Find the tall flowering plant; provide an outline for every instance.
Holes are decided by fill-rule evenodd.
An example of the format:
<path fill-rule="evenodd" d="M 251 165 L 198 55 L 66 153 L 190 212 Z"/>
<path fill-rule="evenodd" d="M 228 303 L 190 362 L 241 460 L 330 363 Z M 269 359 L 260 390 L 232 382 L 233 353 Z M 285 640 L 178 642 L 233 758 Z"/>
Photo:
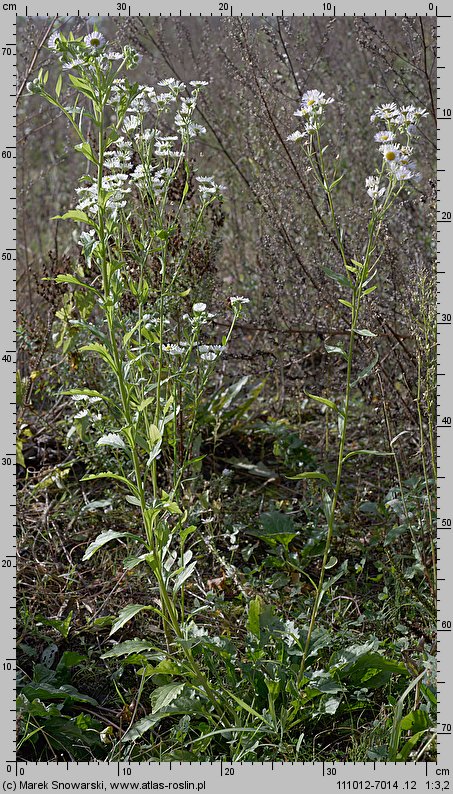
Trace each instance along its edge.
<path fill-rule="evenodd" d="M 185 279 L 187 262 L 194 244 L 203 234 L 203 223 L 210 207 L 222 200 L 223 187 L 192 165 L 193 144 L 206 130 L 196 120 L 197 101 L 208 82 L 196 79 L 187 86 L 171 77 L 160 81 L 156 88 L 130 81 L 124 74 L 138 65 L 141 56 L 128 45 L 118 52 L 111 47 L 97 30 L 82 38 L 55 33 L 48 42 L 63 67 L 52 92 L 48 87 L 48 74 L 42 74 L 28 86 L 30 93 L 39 95 L 61 111 L 79 140 L 75 148 L 85 160 L 76 206 L 60 217 L 80 224 L 79 242 L 84 256 L 84 267 L 74 273 L 57 276 L 57 280 L 91 296 L 97 320 L 76 322 L 93 340 L 80 349 L 98 357 L 114 378 L 114 395 L 82 386 L 69 392 L 88 415 L 94 403 L 110 430 L 96 439 L 99 446 L 109 447 L 116 459 L 116 469 L 85 476 L 86 480 L 109 479 L 123 484 L 127 501 L 140 512 L 143 532 L 104 531 L 86 550 L 85 561 L 108 543 L 125 537 L 136 544 L 137 551 L 124 562 L 128 570 L 143 564 L 151 570 L 159 591 L 158 607 L 149 603 L 127 605 L 113 625 L 112 636 L 139 612 L 148 609 L 160 615 L 169 649 L 176 645 L 182 652 L 187 673 L 226 725 L 229 718 L 192 653 L 184 607 L 184 585 L 197 565 L 185 541 L 196 528 L 188 525 L 183 488 L 193 462 L 192 449 L 198 405 L 218 358 L 224 353 L 246 298 L 231 298 L 232 318 L 228 332 L 214 345 L 204 335 L 214 316 L 200 299 L 192 303 Z M 166 476 L 171 487 L 162 488 L 162 465 L 168 460 Z M 65 73 L 74 96 L 69 100 L 63 81 Z"/>
<path fill-rule="evenodd" d="M 335 191 L 343 178 L 343 174 L 338 174 L 336 165 L 330 167 L 326 156 L 327 146 L 323 140 L 322 132 L 325 122 L 327 107 L 335 101 L 318 90 L 310 90 L 303 95 L 300 108 L 293 114 L 303 122 L 303 129 L 298 129 L 288 136 L 289 141 L 301 143 L 303 153 L 310 170 L 326 199 L 337 247 L 343 266 L 343 273 L 326 268 L 326 274 L 337 282 L 347 296 L 338 299 L 351 315 L 348 344 L 345 350 L 340 346 L 328 347 L 327 352 L 339 355 L 346 361 L 346 379 L 343 393 L 337 401 L 310 394 L 311 398 L 336 413 L 338 425 L 338 447 L 336 473 L 333 481 L 323 472 L 303 472 L 292 479 L 312 478 L 322 482 L 322 499 L 327 525 L 327 532 L 320 574 L 316 587 L 300 669 L 298 682 L 302 682 L 319 608 L 326 589 L 325 582 L 326 572 L 329 568 L 330 552 L 336 526 L 336 514 L 341 491 L 343 466 L 358 454 L 391 455 L 394 453 L 363 449 L 348 449 L 347 441 L 350 412 L 351 391 L 356 383 L 372 371 L 374 362 L 360 372 L 354 372 L 354 354 L 357 337 L 374 337 L 374 332 L 360 327 L 361 308 L 364 302 L 377 288 L 375 281 L 380 256 L 378 246 L 383 220 L 408 182 L 421 179 L 411 158 L 419 122 L 427 113 L 424 109 L 411 106 L 398 107 L 395 103 L 384 104 L 376 108 L 371 117 L 371 122 L 381 124 L 382 128 L 374 136 L 381 159 L 374 173 L 366 178 L 365 188 L 371 202 L 366 241 L 359 258 L 353 260 L 346 249 L 343 231 L 337 217 L 334 201 Z"/>

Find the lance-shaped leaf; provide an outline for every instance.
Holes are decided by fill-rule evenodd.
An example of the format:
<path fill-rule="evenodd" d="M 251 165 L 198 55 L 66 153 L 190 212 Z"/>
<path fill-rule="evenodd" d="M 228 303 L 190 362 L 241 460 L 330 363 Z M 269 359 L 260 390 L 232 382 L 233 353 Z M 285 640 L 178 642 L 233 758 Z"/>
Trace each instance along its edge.
<path fill-rule="evenodd" d="M 325 405 L 330 408 L 340 413 L 342 413 L 341 411 L 332 400 L 312 394 L 306 391 L 305 392 L 306 395 L 315 401 Z"/>
<path fill-rule="evenodd" d="M 133 639 L 118 644 L 100 656 L 103 659 L 112 658 L 147 652 L 147 657 L 149 651 L 155 651 L 155 645 L 148 641 L 137 639 Z M 162 653 L 156 653 L 150 658 L 161 660 L 162 658 Z"/>
<path fill-rule="evenodd" d="M 98 535 L 96 539 L 89 545 L 83 557 L 83 561 L 89 560 L 99 549 L 112 540 L 127 537 L 131 538 L 139 542 L 143 542 L 140 537 L 128 532 L 119 532 L 112 530 L 108 530 Z"/>
<path fill-rule="evenodd" d="M 327 475 L 321 472 L 313 471 L 303 472 L 296 475 L 287 477 L 287 479 L 295 480 L 308 479 L 319 479 L 324 481 L 331 485 L 331 482 Z"/>
<path fill-rule="evenodd" d="M 167 707 L 180 695 L 184 688 L 185 684 L 180 682 L 172 682 L 174 683 L 167 684 L 157 688 L 151 695 L 152 711 L 155 713 L 165 709 Z"/>
<path fill-rule="evenodd" d="M 90 219 L 86 213 L 80 210 L 71 210 L 62 215 L 58 215 L 51 218 L 52 220 L 57 219 L 61 219 L 65 220 L 67 219 L 71 219 L 75 221 L 87 223 L 93 225 L 93 223 Z"/>
<path fill-rule="evenodd" d="M 86 475 L 80 479 L 83 481 L 86 481 L 100 479 L 111 479 L 119 481 L 126 485 L 132 492 L 135 496 L 139 497 L 140 495 L 138 490 L 134 483 L 133 483 L 125 477 L 110 471 L 106 471 L 95 474 Z"/>
<path fill-rule="evenodd" d="M 70 274 L 60 274 L 56 276 L 55 281 L 57 283 L 64 283 L 79 286 L 98 295 L 99 294 L 96 289 L 82 281 L 76 277 Z"/>
<path fill-rule="evenodd" d="M 115 633 L 121 628 L 130 620 L 141 611 L 147 611 L 151 610 L 160 614 L 155 608 L 149 605 L 133 604 L 125 607 L 119 614 L 113 625 L 109 636 L 111 636 Z"/>
<path fill-rule="evenodd" d="M 354 450 L 350 452 L 345 456 L 343 457 L 342 462 L 344 463 L 349 459 L 355 456 L 364 454 L 366 455 L 370 455 L 386 457 L 394 457 L 394 452 L 388 452 L 376 450 L 362 449 L 357 449 L 359 450 Z"/>

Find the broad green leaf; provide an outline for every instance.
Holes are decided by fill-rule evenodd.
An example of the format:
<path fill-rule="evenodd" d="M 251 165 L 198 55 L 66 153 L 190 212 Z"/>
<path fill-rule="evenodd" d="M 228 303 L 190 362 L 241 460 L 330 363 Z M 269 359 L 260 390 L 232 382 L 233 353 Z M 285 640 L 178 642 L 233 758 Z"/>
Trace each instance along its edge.
<path fill-rule="evenodd" d="M 334 402 L 326 398 L 317 396 L 305 391 L 305 394 L 309 397 L 317 402 L 318 402 L 325 405 L 330 408 L 338 412 L 341 410 L 336 406 Z"/>
<path fill-rule="evenodd" d="M 333 556 L 331 556 L 328 560 L 326 564 L 325 569 L 327 570 L 334 567 L 337 563 L 338 561 L 337 557 Z"/>
<path fill-rule="evenodd" d="M 154 445 L 154 444 L 162 439 L 162 435 L 158 428 L 155 424 L 151 424 L 148 428 L 148 437 L 151 444 Z M 139 409 L 140 411 L 140 406 Z"/>
<path fill-rule="evenodd" d="M 260 624 L 260 617 L 262 609 L 262 599 L 258 596 L 250 602 L 248 608 L 248 613 L 247 628 L 249 632 L 259 640 L 261 635 Z"/>
<path fill-rule="evenodd" d="M 428 729 L 424 729 L 416 733 L 408 739 L 396 757 L 395 761 L 408 761 L 410 755 L 414 749 L 419 743 L 426 734 Z"/>
<path fill-rule="evenodd" d="M 137 614 L 142 611 L 147 610 L 151 610 L 155 611 L 153 606 L 137 604 L 133 604 L 125 607 L 119 614 L 113 625 L 109 636 L 111 636 L 115 633 Z"/>
<path fill-rule="evenodd" d="M 309 479 L 320 479 L 326 481 L 329 485 L 331 484 L 330 480 L 327 475 L 321 472 L 312 471 L 310 472 L 303 472 L 299 474 L 293 476 L 289 476 L 286 478 L 292 480 Z"/>
<path fill-rule="evenodd" d="M 147 641 L 137 639 L 133 639 L 118 644 L 106 652 L 101 657 L 102 659 L 113 658 L 146 652 L 155 651 L 155 645 Z M 161 654 L 154 654 L 152 658 L 161 659 Z"/>
<path fill-rule="evenodd" d="M 359 335 L 363 337 L 376 337 L 376 334 L 375 334 L 371 331 L 367 329 L 354 329 L 354 332 Z"/>
<path fill-rule="evenodd" d="M 128 537 L 141 542 L 141 538 L 129 532 L 119 532 L 112 530 L 108 530 L 96 536 L 97 537 L 88 547 L 82 559 L 84 561 L 90 559 L 99 549 L 112 540 L 119 539 L 119 538 Z"/>
<path fill-rule="evenodd" d="M 84 345 L 79 348 L 80 352 L 95 352 L 99 354 L 109 365 L 113 371 L 116 371 L 116 366 L 114 361 L 112 357 L 105 346 L 99 343 L 91 343 Z"/>
<path fill-rule="evenodd" d="M 330 354 L 339 354 L 346 360 L 348 359 L 347 354 L 344 349 L 340 346 L 333 346 L 326 344 L 324 346 L 327 353 Z"/>
<path fill-rule="evenodd" d="M 190 577 L 194 570 L 197 564 L 196 560 L 187 565 L 182 571 L 180 571 L 177 575 L 174 582 L 173 589 L 173 594 L 177 593 L 185 581 Z"/>
<path fill-rule="evenodd" d="M 275 511 L 271 511 L 260 514 L 260 520 L 262 527 L 247 530 L 247 533 L 259 538 L 273 547 L 280 543 L 287 548 L 290 542 L 298 535 L 298 531 L 294 527 L 292 518 L 283 512 Z"/>
<path fill-rule="evenodd" d="M 184 688 L 185 683 L 176 682 L 168 684 L 159 687 L 151 693 L 152 712 L 156 713 L 163 710 L 167 707 L 180 695 Z"/>
<path fill-rule="evenodd" d="M 126 445 L 124 441 L 120 435 L 115 433 L 109 433 L 104 435 L 96 441 L 96 446 L 110 446 L 116 448 L 127 449 Z"/>
<path fill-rule="evenodd" d="M 96 706 L 98 705 L 97 701 L 87 695 L 82 694 L 74 687 L 70 685 L 64 685 L 57 687 L 49 683 L 36 683 L 32 681 L 21 690 L 23 695 L 32 701 L 36 699 L 44 701 L 50 700 L 79 702 L 86 703 Z"/>
<path fill-rule="evenodd" d="M 130 727 L 128 729 L 124 734 L 121 739 L 122 742 L 135 742 L 149 730 L 153 728 L 162 718 L 162 714 L 156 714 L 154 715 L 149 715 L 140 719 Z"/>
<path fill-rule="evenodd" d="M 71 210 L 62 215 L 58 215 L 51 218 L 52 220 L 57 219 L 64 219 L 62 220 L 70 219 L 81 222 L 88 223 L 92 223 L 86 213 L 80 210 Z"/>
<path fill-rule="evenodd" d="M 147 398 L 141 402 L 138 406 L 138 411 L 141 412 L 146 409 L 149 405 L 155 402 L 155 397 L 154 395 Z"/>
<path fill-rule="evenodd" d="M 64 391 L 62 394 L 71 396 L 74 395 L 79 395 L 89 397 L 96 397 L 105 400 L 109 399 L 103 395 L 99 392 L 95 390 L 89 389 L 70 389 Z"/>
<path fill-rule="evenodd" d="M 344 463 L 349 459 L 355 456 L 363 454 L 368 455 L 380 456 L 384 457 L 394 456 L 394 452 L 387 452 L 376 450 L 360 449 L 358 450 L 354 450 L 350 452 L 345 456 L 343 458 L 342 462 Z"/>
<path fill-rule="evenodd" d="M 86 481 L 100 479 L 111 479 L 119 481 L 128 486 L 132 493 L 138 497 L 139 497 L 139 492 L 136 486 L 129 480 L 125 477 L 109 471 L 94 474 L 86 475 L 80 479 L 83 481 Z"/>
<path fill-rule="evenodd" d="M 403 718 L 400 725 L 401 731 L 410 730 L 413 732 L 418 732 L 430 727 L 431 723 L 431 720 L 427 712 L 421 709 L 417 709 L 410 712 L 405 716 Z"/>

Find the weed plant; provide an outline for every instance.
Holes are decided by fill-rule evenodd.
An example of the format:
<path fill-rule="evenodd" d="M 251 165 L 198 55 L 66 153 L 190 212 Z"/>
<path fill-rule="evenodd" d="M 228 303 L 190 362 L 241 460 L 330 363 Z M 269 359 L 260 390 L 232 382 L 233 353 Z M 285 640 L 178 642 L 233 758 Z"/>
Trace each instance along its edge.
<path fill-rule="evenodd" d="M 309 593 L 297 621 L 285 618 L 240 580 L 242 614 L 237 638 L 220 630 L 209 632 L 199 623 L 205 617 L 222 615 L 222 599 L 213 592 L 203 601 L 190 595 L 198 563 L 193 550 L 198 535 L 210 536 L 207 523 L 199 530 L 195 516 L 202 514 L 206 496 L 195 491 L 201 458 L 196 441 L 217 362 L 231 343 L 234 327 L 249 298 L 231 297 L 231 322 L 216 344 L 213 318 L 200 294 L 190 289 L 187 264 L 194 248 L 205 240 L 211 207 L 222 201 L 223 186 L 199 171 L 199 138 L 206 130 L 197 120 L 197 101 L 207 82 L 198 79 L 187 85 L 172 76 L 152 87 L 131 82 L 126 74 L 138 65 L 141 55 L 127 44 L 117 52 L 96 29 L 84 37 L 54 33 L 49 42 L 63 69 L 51 91 L 48 72 L 43 71 L 27 88 L 57 108 L 78 140 L 75 150 L 85 159 L 76 206 L 57 218 L 76 222 L 83 260 L 73 272 L 57 274 L 56 282 L 83 294 L 83 313 L 67 314 L 59 345 L 75 330 L 89 340 L 77 351 L 98 357 L 100 382 L 111 385 L 109 389 L 80 387 L 67 390 L 88 433 L 103 429 L 95 444 L 109 454 L 110 468 L 86 475 L 84 481 L 106 480 L 123 490 L 127 506 L 140 517 L 138 530 L 104 530 L 85 550 L 86 563 L 115 540 L 127 549 L 125 572 L 149 571 L 149 597 L 145 603 L 127 603 L 113 621 L 110 636 L 115 638 L 101 658 L 121 662 L 123 671 L 135 670 L 139 681 L 125 732 L 113 724 L 99 734 L 97 722 L 87 718 L 93 754 L 99 754 L 96 730 L 110 760 L 272 760 L 303 760 L 313 757 L 307 739 L 314 720 L 323 734 L 335 718 L 339 732 L 359 731 L 363 715 L 374 720 L 366 748 L 356 749 L 356 757 L 406 761 L 415 750 L 420 758 L 432 748 L 435 707 L 431 655 L 419 669 L 396 657 L 372 635 L 358 644 L 353 628 L 336 634 L 328 629 L 320 609 L 330 595 L 333 603 L 347 568 L 331 552 L 342 526 L 345 469 L 364 457 L 389 459 L 396 467 L 399 497 L 419 565 L 425 573 L 430 567 L 412 517 L 390 427 L 388 448 L 362 448 L 349 440 L 355 388 L 371 375 L 378 362 L 375 355 L 360 369 L 356 357 L 357 342 L 376 335 L 361 324 L 365 306 L 376 297 L 384 220 L 397 208 L 399 197 L 419 179 L 412 157 L 424 109 L 391 103 L 377 107 L 371 119 L 382 127 L 374 135 L 380 164 L 365 183 L 369 214 L 364 245 L 342 227 L 335 200 L 354 165 L 342 168 L 326 141 L 324 128 L 333 99 L 318 90 L 305 91 L 296 114 L 304 125 L 289 136 L 288 145 L 298 141 L 343 268 L 325 267 L 323 272 L 340 290 L 339 302 L 349 314 L 347 344 L 326 345 L 326 353 L 344 363 L 345 383 L 340 396 L 306 395 L 325 411 L 329 437 L 331 414 L 337 440 L 336 469 L 305 470 L 288 478 L 319 485 L 326 532 L 314 530 L 312 548 L 321 549 L 321 565 L 314 575 L 289 546 L 298 534 L 291 519 L 275 509 L 262 513 L 258 538 L 267 540 L 272 565 L 302 577 Z M 40 730 L 39 718 L 45 718 L 50 735 L 61 724 L 57 706 L 44 714 L 39 705 L 39 681 L 26 681 L 19 706 L 26 719 L 25 742 Z M 116 641 L 116 634 L 148 612 L 158 620 L 163 642 L 147 638 Z M 212 396 L 214 451 L 221 438 L 221 414 L 245 385 L 243 379 L 228 392 Z M 66 656 L 47 677 L 62 708 L 69 702 L 61 683 L 80 659 Z M 424 440 L 422 391 L 417 400 L 423 451 L 433 447 Z M 97 707 L 96 701 L 74 689 L 70 699 Z M 279 427 L 280 449 L 291 445 Z M 381 703 L 378 693 L 386 686 L 388 705 Z M 254 388 L 252 402 L 261 394 L 261 384 Z M 149 694 L 152 711 L 142 706 Z M 425 455 L 424 478 L 429 478 Z"/>

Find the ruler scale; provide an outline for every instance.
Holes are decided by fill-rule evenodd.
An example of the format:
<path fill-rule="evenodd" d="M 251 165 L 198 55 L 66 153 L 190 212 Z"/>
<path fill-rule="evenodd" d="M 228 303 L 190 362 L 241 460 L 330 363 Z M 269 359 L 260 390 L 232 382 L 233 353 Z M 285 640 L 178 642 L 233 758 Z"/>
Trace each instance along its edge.
<path fill-rule="evenodd" d="M 378 790 L 430 792 L 451 790 L 453 768 L 453 582 L 450 571 L 453 554 L 453 508 L 449 501 L 449 488 L 453 486 L 453 458 L 451 438 L 453 431 L 453 410 L 448 401 L 453 392 L 452 331 L 453 305 L 453 277 L 448 256 L 453 247 L 453 162 L 451 142 L 453 138 L 453 24 L 448 3 L 413 2 L 409 5 L 376 3 L 368 9 L 353 3 L 293 2 L 280 9 L 268 2 L 211 2 L 204 0 L 168 0 L 150 7 L 140 1 L 70 7 L 51 0 L 33 0 L 28 4 L 0 3 L 2 68 L 0 82 L 3 116 L 0 134 L 2 289 L 0 293 L 0 370 L 1 374 L 0 443 L 0 492 L 2 497 L 1 568 L 1 625 L 0 690 L 3 713 L 0 723 L 0 765 L 3 790 L 37 789 L 68 790 L 75 788 L 110 791 L 131 789 L 223 792 L 234 790 L 240 794 L 254 789 L 294 791 L 310 790 L 315 784 L 319 792 Z M 15 459 L 15 367 L 16 204 L 15 189 L 16 165 L 16 24 L 17 16 L 57 16 L 272 16 L 343 17 L 366 16 L 424 16 L 436 18 L 438 55 L 437 74 L 437 172 L 438 360 L 437 443 L 438 465 L 438 660 L 438 763 L 351 763 L 187 763 L 69 763 L 65 762 L 45 763 L 15 762 L 15 546 L 16 524 L 14 467 Z"/>

